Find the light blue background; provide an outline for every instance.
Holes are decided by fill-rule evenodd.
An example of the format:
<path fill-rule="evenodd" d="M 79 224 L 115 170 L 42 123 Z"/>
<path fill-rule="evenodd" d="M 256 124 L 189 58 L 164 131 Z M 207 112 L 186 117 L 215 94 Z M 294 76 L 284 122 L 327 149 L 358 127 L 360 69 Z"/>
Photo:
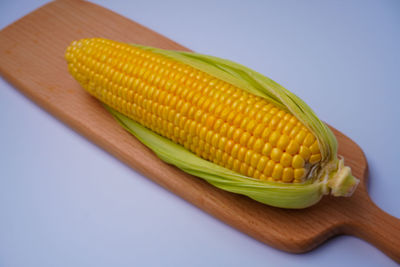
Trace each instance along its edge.
<path fill-rule="evenodd" d="M 127 167 L 49 115 L 23 96 L 4 80 L 0 81 L 0 266 L 212 266 L 397 266 L 392 260 L 371 245 L 354 237 L 342 236 L 334 238 L 310 253 L 296 255 L 282 252 L 261 243 L 222 223 Z M 253 68 L 277 81 L 304 99 L 323 120 L 339 129 L 358 143 L 366 153 L 370 167 L 370 196 L 381 208 L 396 217 L 400 217 L 399 133 L 400 129 L 399 81 L 400 69 L 400 1 L 247 1 L 155 1 L 104 1 L 96 2 L 146 26 L 196 51 L 231 59 Z M 0 29 L 48 1 L 24 1 L 0 0 Z"/>

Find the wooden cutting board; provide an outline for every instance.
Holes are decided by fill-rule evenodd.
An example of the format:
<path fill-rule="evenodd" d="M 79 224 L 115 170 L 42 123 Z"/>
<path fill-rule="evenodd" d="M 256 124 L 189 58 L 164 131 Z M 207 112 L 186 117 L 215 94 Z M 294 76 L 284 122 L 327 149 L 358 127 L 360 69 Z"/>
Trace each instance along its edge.
<path fill-rule="evenodd" d="M 340 234 L 355 235 L 373 244 L 395 260 L 400 262 L 400 220 L 380 210 L 370 199 L 366 190 L 367 164 L 364 154 L 358 145 L 337 130 L 333 129 L 339 143 L 339 154 L 343 155 L 347 164 L 351 167 L 355 176 L 362 180 L 358 188 L 352 198 L 336 198 L 326 197 L 315 206 L 302 210 L 288 210 L 270 207 L 256 202 L 246 197 L 217 189 L 200 179 L 184 173 L 176 168 L 164 163 L 142 144 L 123 129 L 94 98 L 90 97 L 67 72 L 67 65 L 64 59 L 65 48 L 75 39 L 92 37 L 103 37 L 125 42 L 136 43 L 167 49 L 188 50 L 169 39 L 115 13 L 93 4 L 77 0 L 52 2 L 29 14 L 0 32 L 0 74 L 19 90 L 33 101 L 84 136 L 147 177 L 233 227 L 271 246 L 290 252 L 299 253 L 311 250 L 330 237 Z"/>

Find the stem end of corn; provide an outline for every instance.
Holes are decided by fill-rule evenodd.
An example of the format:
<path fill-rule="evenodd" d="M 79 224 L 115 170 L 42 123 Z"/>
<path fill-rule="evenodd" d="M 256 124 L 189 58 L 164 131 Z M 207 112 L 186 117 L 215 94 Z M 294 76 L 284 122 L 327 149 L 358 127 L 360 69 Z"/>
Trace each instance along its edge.
<path fill-rule="evenodd" d="M 340 159 L 338 163 L 338 167 L 337 172 L 333 174 L 333 176 L 328 182 L 328 186 L 331 190 L 331 194 L 336 197 L 340 197 L 341 196 L 346 197 L 350 197 L 353 193 L 357 187 L 360 181 L 360 180 L 354 177 L 351 172 L 351 168 L 347 166 L 344 166 L 344 160 Z"/>

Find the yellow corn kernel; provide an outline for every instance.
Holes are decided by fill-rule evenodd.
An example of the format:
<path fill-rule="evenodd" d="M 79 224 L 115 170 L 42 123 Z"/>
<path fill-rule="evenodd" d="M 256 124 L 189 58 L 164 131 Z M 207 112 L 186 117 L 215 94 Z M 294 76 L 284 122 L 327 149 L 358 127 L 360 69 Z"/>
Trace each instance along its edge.
<path fill-rule="evenodd" d="M 283 119 L 286 114 L 286 112 L 282 110 L 281 110 L 277 112 L 276 116 L 280 118 L 284 121 L 286 120 Z"/>
<path fill-rule="evenodd" d="M 304 146 L 300 146 L 299 154 L 305 161 L 309 160 L 310 156 L 311 156 L 311 152 L 310 149 Z"/>
<path fill-rule="evenodd" d="M 291 131 L 290 132 L 289 137 L 293 137 L 292 138 L 296 137 L 296 135 L 300 132 L 301 128 L 301 127 L 295 125 Z"/>
<path fill-rule="evenodd" d="M 261 173 L 263 171 L 268 161 L 268 158 L 265 156 L 261 156 L 258 162 L 257 167 L 257 171 L 258 169 Z"/>
<path fill-rule="evenodd" d="M 212 142 L 212 137 L 214 136 L 213 131 L 209 130 L 208 130 L 206 134 L 205 141 L 209 144 L 213 143 Z M 183 134 L 185 134 L 184 131 Z"/>
<path fill-rule="evenodd" d="M 241 138 L 242 133 L 243 135 L 243 130 L 239 128 L 236 128 L 234 131 L 233 135 L 232 137 L 235 142 L 239 143 L 239 142 Z"/>
<path fill-rule="evenodd" d="M 294 178 L 294 172 L 292 168 L 291 167 L 287 167 L 283 169 L 282 177 L 282 181 L 285 182 L 292 182 Z"/>
<path fill-rule="evenodd" d="M 235 159 L 233 163 L 233 168 L 232 169 L 237 172 L 239 172 L 240 165 L 240 161 L 237 159 Z"/>
<path fill-rule="evenodd" d="M 233 140 L 227 140 L 226 145 L 225 143 L 225 147 L 224 149 L 226 153 L 231 154 L 233 146 L 234 146 L 234 144 Z"/>
<path fill-rule="evenodd" d="M 225 136 L 221 136 L 218 142 L 218 148 L 221 150 L 225 150 L 225 146 L 228 140 L 227 139 Z"/>
<path fill-rule="evenodd" d="M 228 129 L 226 134 L 227 138 L 232 139 L 235 131 L 237 129 L 233 126 L 228 126 Z"/>
<path fill-rule="evenodd" d="M 229 156 L 226 164 L 225 167 L 229 169 L 233 169 L 233 164 L 234 158 L 230 156 Z"/>
<path fill-rule="evenodd" d="M 260 179 L 262 181 L 266 181 L 267 179 L 267 178 L 264 174 L 260 174 L 259 180 Z"/>
<path fill-rule="evenodd" d="M 246 131 L 248 132 L 252 132 L 255 127 L 256 127 L 257 123 L 255 120 L 250 120 L 248 124 L 246 126 Z"/>
<path fill-rule="evenodd" d="M 295 169 L 294 172 L 294 178 L 297 180 L 302 180 L 305 176 L 306 172 L 304 168 L 298 168 L 300 169 Z"/>
<path fill-rule="evenodd" d="M 283 154 L 282 150 L 281 150 L 278 148 L 273 148 L 271 152 L 271 159 L 275 161 L 276 162 L 280 162 L 282 154 Z"/>
<path fill-rule="evenodd" d="M 258 163 L 260 159 L 261 155 L 257 153 L 253 153 L 253 154 L 250 160 L 250 164 L 253 168 L 257 168 Z"/>
<path fill-rule="evenodd" d="M 248 141 L 250 140 L 248 139 L 252 136 L 247 132 L 244 132 L 241 136 L 239 142 L 242 146 L 246 146 Z"/>
<path fill-rule="evenodd" d="M 319 147 L 318 141 L 315 141 L 310 147 L 311 152 L 312 154 L 316 154 L 320 152 Z"/>
<path fill-rule="evenodd" d="M 296 135 L 295 140 L 300 144 L 302 144 L 307 134 L 304 130 L 300 130 L 300 132 Z"/>
<path fill-rule="evenodd" d="M 269 123 L 269 127 L 274 130 L 278 128 L 277 127 L 278 123 L 282 120 L 279 117 L 276 116 L 272 117 L 272 118 Z"/>
<path fill-rule="evenodd" d="M 259 179 L 260 179 L 261 172 L 255 169 L 253 175 L 254 178 Z"/>
<path fill-rule="evenodd" d="M 260 153 L 262 150 L 264 143 L 264 141 L 260 138 L 258 138 L 255 142 L 253 148 L 255 152 Z"/>
<path fill-rule="evenodd" d="M 272 107 L 269 111 L 269 113 L 273 115 L 277 113 L 278 112 L 279 112 L 278 108 L 274 107 Z"/>
<path fill-rule="evenodd" d="M 310 133 L 308 133 L 303 142 L 303 145 L 307 147 L 311 146 L 314 142 L 316 138 Z"/>
<path fill-rule="evenodd" d="M 242 123 L 244 116 L 243 114 L 239 112 L 240 113 L 237 113 L 235 118 L 233 119 L 233 123 L 236 127 L 240 127 L 241 123 Z"/>
<path fill-rule="evenodd" d="M 244 161 L 244 160 L 247 150 L 246 148 L 242 146 L 241 148 L 240 146 L 240 150 L 239 148 L 237 159 L 241 161 L 241 162 Z"/>
<path fill-rule="evenodd" d="M 298 141 L 292 140 L 291 140 L 288 145 L 286 149 L 286 152 L 292 155 L 296 155 L 294 154 L 298 153 L 300 147 L 298 143 L 296 142 Z"/>
<path fill-rule="evenodd" d="M 264 147 L 263 148 L 261 153 L 266 156 L 269 156 L 272 150 L 272 145 L 269 143 L 265 143 Z"/>
<path fill-rule="evenodd" d="M 284 152 L 281 157 L 280 162 L 284 167 L 288 167 L 292 165 L 292 161 L 293 157 L 289 154 L 290 153 Z"/>
<path fill-rule="evenodd" d="M 263 138 L 261 139 L 268 140 L 272 132 L 272 131 L 269 127 L 265 127 L 263 131 L 261 137 Z"/>
<path fill-rule="evenodd" d="M 288 122 L 283 129 L 283 134 L 289 135 L 293 128 L 294 128 L 295 124 L 294 124 L 290 122 Z"/>
<path fill-rule="evenodd" d="M 287 122 L 282 119 L 284 118 L 281 118 L 279 123 L 278 124 L 276 128 L 276 130 L 281 131 L 282 131 L 285 126 L 286 126 Z"/>
<path fill-rule="evenodd" d="M 254 136 L 258 137 L 262 137 L 261 136 L 265 128 L 265 125 L 264 125 L 260 123 L 261 124 L 259 124 L 255 127 L 254 132 L 253 131 Z"/>
<path fill-rule="evenodd" d="M 248 166 L 247 172 L 246 175 L 250 177 L 254 177 L 255 179 L 254 174 L 254 170 L 255 170 L 252 166 Z"/>
<path fill-rule="evenodd" d="M 299 168 L 303 168 L 305 163 L 304 159 L 299 155 L 295 155 L 292 160 L 292 167 L 296 169 Z"/>
<path fill-rule="evenodd" d="M 221 119 L 217 119 L 214 124 L 214 130 L 218 132 L 223 124 L 225 122 Z"/>
<path fill-rule="evenodd" d="M 321 159 L 321 154 L 314 154 L 310 156 L 309 162 L 312 164 L 314 164 L 320 161 Z"/>
<path fill-rule="evenodd" d="M 248 117 L 244 117 L 241 122 L 240 124 L 240 128 L 241 128 L 246 131 L 247 131 L 246 128 L 247 124 L 249 123 L 251 119 Z"/>
<path fill-rule="evenodd" d="M 222 156 L 223 154 L 221 150 L 217 149 L 215 153 L 215 156 L 216 162 L 221 162 L 222 160 Z"/>
<path fill-rule="evenodd" d="M 254 154 L 254 151 L 249 149 L 248 148 L 245 155 L 244 162 L 248 165 L 250 165 L 251 160 Z"/>
<path fill-rule="evenodd" d="M 227 136 L 228 139 L 229 137 L 227 135 L 229 128 L 230 127 L 228 123 L 224 123 L 220 128 L 219 131 L 222 136 Z"/>
<path fill-rule="evenodd" d="M 276 164 L 273 160 L 269 160 L 267 163 L 263 172 L 266 177 L 270 177 L 272 174 L 272 172 Z"/>
<path fill-rule="evenodd" d="M 285 150 L 288 145 L 290 141 L 289 137 L 286 135 L 281 135 L 277 143 L 277 147 L 281 149 L 281 150 Z"/>
<path fill-rule="evenodd" d="M 239 172 L 244 175 L 247 175 L 248 169 L 248 165 L 243 162 L 240 164 Z"/>
<path fill-rule="evenodd" d="M 230 156 L 226 152 L 222 152 L 222 156 L 221 163 L 225 165 L 224 166 L 226 165 L 228 161 Z"/>
<path fill-rule="evenodd" d="M 252 149 L 256 140 L 256 137 L 252 136 L 254 135 L 251 135 L 247 142 L 247 145 L 246 146 L 250 149 Z"/>
<path fill-rule="evenodd" d="M 240 145 L 236 143 L 235 143 L 232 148 L 231 155 L 232 157 L 237 158 L 238 153 L 240 148 Z"/>
<path fill-rule="evenodd" d="M 289 122 L 289 121 L 293 116 L 291 114 L 287 113 L 285 113 L 283 117 L 283 120 Z"/>
<path fill-rule="evenodd" d="M 275 146 L 277 143 L 281 135 L 278 131 L 273 131 L 275 132 L 272 132 L 269 138 L 269 143 L 273 146 Z"/>
<path fill-rule="evenodd" d="M 207 119 L 206 124 L 205 124 L 207 128 L 212 129 L 215 121 L 215 117 L 212 115 L 210 115 Z M 181 114 L 183 115 L 182 112 Z M 179 109 L 178 107 L 177 109 Z"/>
<path fill-rule="evenodd" d="M 275 180 L 280 180 L 282 176 L 283 170 L 283 166 L 281 164 L 277 163 L 278 164 L 275 164 L 272 174 L 272 178 Z"/>

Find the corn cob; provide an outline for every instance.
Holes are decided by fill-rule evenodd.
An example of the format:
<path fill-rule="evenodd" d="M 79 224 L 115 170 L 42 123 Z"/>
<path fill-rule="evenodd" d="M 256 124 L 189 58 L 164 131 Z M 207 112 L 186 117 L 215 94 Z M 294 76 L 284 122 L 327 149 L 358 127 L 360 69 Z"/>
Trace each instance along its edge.
<path fill-rule="evenodd" d="M 252 95 L 223 81 L 216 79 L 205 73 L 162 56 L 132 46 L 111 41 L 96 40 L 84 40 L 73 45 L 67 54 L 67 58 L 78 59 L 76 63 L 72 60 L 69 66 L 71 74 L 78 80 L 87 91 L 108 105 L 137 121 L 161 135 L 173 140 L 203 158 L 247 176 L 263 180 L 290 182 L 302 182 L 313 165 L 319 162 L 321 158 L 318 142 L 312 133 L 293 116 L 258 96 Z"/>
<path fill-rule="evenodd" d="M 303 184 L 309 180 L 321 180 L 321 172 L 327 174 L 327 169 L 338 168 L 335 151 L 326 151 L 326 145 L 306 125 L 275 98 L 268 98 L 250 92 L 214 75 L 208 71 L 204 71 L 195 64 L 186 64 L 180 60 L 156 50 L 98 38 L 75 41 L 68 47 L 66 55 L 69 71 L 88 92 L 111 108 L 160 135 L 184 147 L 201 158 L 249 178 L 263 182 Z"/>

